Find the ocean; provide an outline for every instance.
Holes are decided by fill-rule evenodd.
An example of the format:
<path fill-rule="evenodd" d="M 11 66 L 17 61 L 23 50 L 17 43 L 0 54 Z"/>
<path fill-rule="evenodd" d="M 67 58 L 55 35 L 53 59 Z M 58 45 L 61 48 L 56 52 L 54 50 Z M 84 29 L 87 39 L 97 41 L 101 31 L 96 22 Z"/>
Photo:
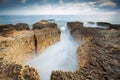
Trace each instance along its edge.
<path fill-rule="evenodd" d="M 89 27 L 99 27 L 96 25 L 91 25 L 87 24 L 88 21 L 97 22 L 108 22 L 114 24 L 120 24 L 120 14 L 119 16 L 117 15 L 108 16 L 106 15 L 2 15 L 4 16 L 0 16 L 0 24 L 12 24 L 21 23 L 25 23 L 29 24 L 30 28 L 32 28 L 32 25 L 36 22 L 42 20 L 51 20 L 51 19 L 55 21 L 53 22 L 55 22 L 60 26 L 66 23 L 67 22 L 73 21 L 77 21 L 84 22 L 84 26 Z"/>

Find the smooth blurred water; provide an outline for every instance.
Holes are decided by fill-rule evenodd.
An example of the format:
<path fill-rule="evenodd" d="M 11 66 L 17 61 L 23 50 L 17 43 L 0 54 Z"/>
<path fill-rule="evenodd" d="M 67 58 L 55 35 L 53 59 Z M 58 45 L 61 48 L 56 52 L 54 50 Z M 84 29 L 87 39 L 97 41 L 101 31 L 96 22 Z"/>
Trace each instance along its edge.
<path fill-rule="evenodd" d="M 90 16 L 91 15 L 87 16 L 89 15 L 86 16 L 82 15 L 11 15 L 9 16 L 0 16 L 0 24 L 12 24 L 21 23 L 25 23 L 29 24 L 30 27 L 32 27 L 32 25 L 36 22 L 41 20 L 45 20 L 54 19 L 56 23 L 60 24 L 58 25 L 63 25 L 63 23 L 73 21 L 80 21 L 85 23 L 85 26 L 90 27 L 97 27 L 99 26 L 86 24 L 88 21 L 97 22 L 109 22 L 113 24 L 120 24 L 120 16 L 117 15 L 113 16 L 109 16 L 105 15 L 105 16 L 100 15 L 98 16 L 94 15 Z"/>
<path fill-rule="evenodd" d="M 26 63 L 29 65 L 33 66 L 37 68 L 39 72 L 41 80 L 50 80 L 50 76 L 52 71 L 58 70 L 67 71 L 75 71 L 77 68 L 77 56 L 76 51 L 79 45 L 80 44 L 76 42 L 70 34 L 70 33 L 66 25 L 62 25 L 64 26 L 60 26 L 61 32 L 61 36 L 60 41 L 59 41 L 56 43 L 52 45 L 44 51 L 44 52 L 37 56 L 32 59 L 31 59 Z"/>

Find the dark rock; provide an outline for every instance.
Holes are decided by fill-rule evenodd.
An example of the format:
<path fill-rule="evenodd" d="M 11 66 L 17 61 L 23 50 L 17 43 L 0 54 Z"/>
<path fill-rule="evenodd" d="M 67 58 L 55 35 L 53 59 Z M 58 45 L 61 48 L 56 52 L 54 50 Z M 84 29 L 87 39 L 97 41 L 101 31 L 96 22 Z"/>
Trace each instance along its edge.
<path fill-rule="evenodd" d="M 81 22 L 76 22 L 78 21 L 74 22 L 67 22 L 67 25 L 69 29 L 73 30 L 74 29 L 83 27 L 83 23 Z"/>
<path fill-rule="evenodd" d="M 33 30 L 37 29 L 50 28 L 57 28 L 57 24 L 56 23 L 52 23 L 48 21 L 44 20 L 42 20 L 34 24 L 33 25 Z"/>
<path fill-rule="evenodd" d="M 103 22 L 97 22 L 98 27 L 99 26 L 110 27 L 111 25 L 111 23 Z"/>
<path fill-rule="evenodd" d="M 10 24 L 5 24 L 7 25 L 0 25 L 0 32 L 11 31 L 11 30 L 15 30 L 15 29 L 14 25 Z"/>
<path fill-rule="evenodd" d="M 15 25 L 15 27 L 17 31 L 24 30 L 30 30 L 29 25 L 25 23 L 19 23 Z"/>
<path fill-rule="evenodd" d="M 93 22 L 87 22 L 90 24 L 96 24 Z"/>
<path fill-rule="evenodd" d="M 12 32 L 16 30 L 14 25 L 10 24 L 5 24 L 7 25 L 0 25 L 0 36 L 7 36 L 7 35 L 12 33 Z"/>
<path fill-rule="evenodd" d="M 109 29 L 116 29 L 120 30 L 120 25 L 118 24 L 114 24 L 110 26 Z"/>

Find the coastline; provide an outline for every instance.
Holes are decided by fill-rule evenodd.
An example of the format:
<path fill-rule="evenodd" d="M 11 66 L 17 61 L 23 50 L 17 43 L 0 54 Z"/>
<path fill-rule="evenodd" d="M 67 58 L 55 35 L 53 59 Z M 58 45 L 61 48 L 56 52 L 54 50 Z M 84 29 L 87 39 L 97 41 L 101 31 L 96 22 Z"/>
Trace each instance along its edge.
<path fill-rule="evenodd" d="M 119 73 L 120 75 L 119 68 L 119 59 L 120 53 L 119 55 L 120 47 L 120 42 L 119 44 L 120 38 L 120 27 L 115 25 L 113 27 L 113 24 L 109 24 L 108 28 L 107 29 L 97 28 L 84 27 L 82 22 L 68 22 L 67 25 L 70 29 L 70 31 L 72 35 L 75 39 L 77 41 L 81 41 L 81 45 L 79 47 L 77 51 L 78 69 L 74 72 L 69 72 L 53 71 L 51 75 L 51 80 L 62 80 L 60 79 L 66 80 L 70 80 L 74 79 L 75 80 L 94 79 L 102 80 L 109 79 L 107 80 L 114 79 L 119 79 Z M 55 25 L 49 22 L 40 21 L 42 22 L 34 23 L 37 24 L 34 30 L 30 30 L 28 25 L 22 24 L 18 26 L 16 31 L 15 25 L 0 25 L 1 30 L 0 35 L 0 44 L 1 42 L 0 49 L 0 54 L 2 55 L 0 59 L 1 69 L 1 75 L 3 79 L 14 79 L 16 76 L 16 80 L 20 80 L 18 79 L 19 77 L 17 76 L 21 76 L 21 80 L 22 80 L 22 78 L 26 79 L 23 74 L 25 74 L 29 79 L 30 80 L 40 80 L 39 77 L 37 70 L 31 67 L 30 68 L 31 69 L 34 69 L 35 74 L 31 74 L 31 72 L 20 74 L 21 71 L 17 73 L 18 72 L 13 70 L 17 68 L 17 66 L 22 66 L 26 68 L 23 69 L 25 70 L 29 69 L 29 67 L 25 67 L 24 63 L 24 58 L 27 56 L 31 58 L 31 55 L 36 57 L 35 50 L 35 45 L 38 44 L 37 46 L 37 50 L 45 50 L 46 48 L 60 40 L 60 35 L 61 33 L 56 24 Z M 107 24 L 105 23 L 101 23 L 105 25 Z M 15 68 L 13 68 L 9 67 L 11 66 Z M 37 40 L 37 43 L 34 42 Z M 36 36 L 36 40 L 35 38 L 34 36 Z M 19 68 L 22 69 L 24 68 Z M 6 73 L 9 72 L 8 74 Z"/>

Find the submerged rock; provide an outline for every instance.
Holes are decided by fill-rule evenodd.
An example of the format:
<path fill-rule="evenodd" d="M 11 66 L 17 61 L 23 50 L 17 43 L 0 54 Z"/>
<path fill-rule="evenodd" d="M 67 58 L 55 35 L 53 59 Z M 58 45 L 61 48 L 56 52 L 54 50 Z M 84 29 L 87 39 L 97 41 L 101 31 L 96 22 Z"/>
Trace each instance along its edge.
<path fill-rule="evenodd" d="M 80 46 L 79 47 L 77 51 L 78 67 L 78 69 L 74 72 L 69 72 L 57 71 L 53 71 L 51 76 L 51 80 L 119 80 L 120 78 L 119 74 L 120 74 L 120 42 L 120 30 L 106 30 L 102 29 L 84 28 L 84 27 L 77 30 L 73 30 L 75 31 L 71 33 L 74 37 L 77 40 L 82 39 L 79 41 L 82 41 Z M 80 38 L 78 37 L 82 35 L 82 38 Z M 78 36 L 76 38 L 76 35 L 80 35 Z M 69 25 L 68 25 L 69 27 L 71 26 Z"/>
<path fill-rule="evenodd" d="M 44 20 L 40 20 L 42 21 L 37 22 L 34 24 L 33 25 L 33 30 L 37 29 L 50 28 L 57 28 L 57 24 L 56 23 L 52 23 L 48 21 Z"/>
<path fill-rule="evenodd" d="M 25 23 L 17 23 L 15 26 L 15 27 L 17 31 L 24 30 L 30 30 L 29 25 Z"/>

